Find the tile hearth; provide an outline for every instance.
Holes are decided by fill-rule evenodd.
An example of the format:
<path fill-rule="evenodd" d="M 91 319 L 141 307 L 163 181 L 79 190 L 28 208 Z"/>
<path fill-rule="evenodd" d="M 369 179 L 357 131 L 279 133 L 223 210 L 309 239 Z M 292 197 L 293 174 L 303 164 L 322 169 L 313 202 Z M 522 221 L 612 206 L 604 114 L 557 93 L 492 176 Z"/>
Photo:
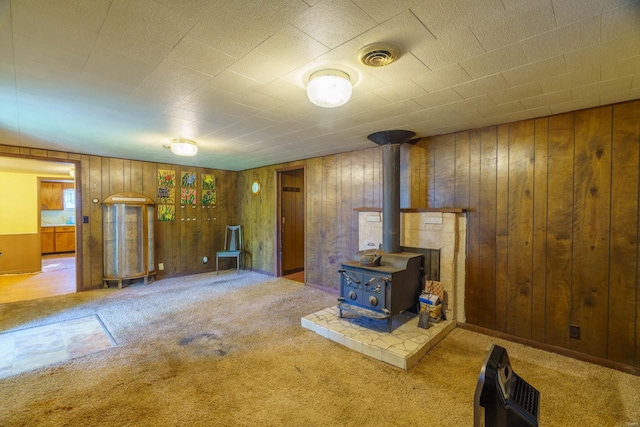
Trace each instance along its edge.
<path fill-rule="evenodd" d="M 339 318 L 339 311 L 337 307 L 328 308 L 302 317 L 301 322 L 302 326 L 324 337 L 361 353 L 403 369 L 408 370 L 413 366 L 434 346 L 452 330 L 456 327 L 456 322 L 452 320 L 447 320 L 434 324 L 428 329 L 418 327 L 419 316 L 413 313 L 403 312 L 393 317 L 392 326 L 392 332 L 388 333 L 386 321 L 376 320 L 354 316 L 344 311 L 343 318 Z"/>

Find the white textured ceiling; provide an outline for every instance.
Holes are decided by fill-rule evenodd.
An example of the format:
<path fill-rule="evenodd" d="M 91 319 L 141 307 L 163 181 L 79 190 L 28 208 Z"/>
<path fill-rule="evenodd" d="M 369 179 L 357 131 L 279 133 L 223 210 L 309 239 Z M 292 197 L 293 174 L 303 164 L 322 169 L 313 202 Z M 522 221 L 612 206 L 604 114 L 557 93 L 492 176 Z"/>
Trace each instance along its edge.
<path fill-rule="evenodd" d="M 640 1 L 608 0 L 55 0 L 0 0 L 0 144 L 14 145 L 231 170 L 237 170 L 371 147 L 367 134 L 386 129 L 408 129 L 422 137 L 640 98 Z M 323 109 L 307 101 L 305 86 L 310 73 L 325 68 L 337 68 L 349 73 L 354 84 L 352 100 L 341 108 Z M 371 68 L 359 63 L 356 56 L 360 48 L 373 42 L 392 42 L 401 47 L 401 58 L 387 67 Z M 197 140 L 200 150 L 196 158 L 179 158 L 162 146 L 177 136 Z"/>

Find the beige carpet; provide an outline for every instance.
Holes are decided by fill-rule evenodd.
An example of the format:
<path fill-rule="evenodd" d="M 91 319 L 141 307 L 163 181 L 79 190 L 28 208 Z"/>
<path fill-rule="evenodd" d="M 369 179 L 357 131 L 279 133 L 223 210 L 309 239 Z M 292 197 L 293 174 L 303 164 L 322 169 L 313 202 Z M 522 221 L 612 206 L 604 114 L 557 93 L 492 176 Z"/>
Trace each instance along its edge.
<path fill-rule="evenodd" d="M 91 315 L 98 315 L 119 346 L 0 380 L 0 426 L 13 426 L 369 426 L 473 426 L 473 397 L 479 370 L 493 342 L 507 348 L 514 370 L 541 392 L 541 426 L 640 426 L 640 378 L 627 374 L 459 329 L 453 331 L 408 372 L 352 351 L 299 326 L 301 317 L 335 304 L 337 296 L 291 281 L 243 271 L 239 277 L 234 271 L 218 276 L 207 274 L 158 281 L 148 286 L 134 284 L 124 289 L 108 289 L 0 305 L 0 332 L 4 332 Z"/>

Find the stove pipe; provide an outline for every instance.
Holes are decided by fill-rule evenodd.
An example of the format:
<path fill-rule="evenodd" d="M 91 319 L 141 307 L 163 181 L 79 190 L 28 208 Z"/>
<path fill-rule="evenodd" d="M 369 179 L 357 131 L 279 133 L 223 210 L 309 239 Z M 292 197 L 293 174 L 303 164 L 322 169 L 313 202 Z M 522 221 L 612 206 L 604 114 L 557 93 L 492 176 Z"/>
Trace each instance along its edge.
<path fill-rule="evenodd" d="M 397 253 L 401 252 L 400 241 L 400 146 L 415 136 L 415 132 L 403 130 L 388 130 L 370 134 L 367 138 L 382 147 L 383 163 L 383 233 L 382 250 L 386 253 Z"/>

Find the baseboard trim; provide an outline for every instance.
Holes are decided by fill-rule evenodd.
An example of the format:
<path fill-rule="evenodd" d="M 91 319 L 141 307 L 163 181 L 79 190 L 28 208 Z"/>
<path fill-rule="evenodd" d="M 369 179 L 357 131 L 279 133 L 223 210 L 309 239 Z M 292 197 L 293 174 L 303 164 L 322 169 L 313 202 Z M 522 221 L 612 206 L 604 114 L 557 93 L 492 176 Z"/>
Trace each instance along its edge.
<path fill-rule="evenodd" d="M 535 348 L 559 354 L 565 356 L 613 369 L 634 375 L 640 376 L 640 367 L 633 366 L 590 355 L 578 352 L 568 349 L 551 345 L 515 336 L 475 325 L 464 323 L 458 323 L 457 326 L 463 329 L 502 339 Z"/>

